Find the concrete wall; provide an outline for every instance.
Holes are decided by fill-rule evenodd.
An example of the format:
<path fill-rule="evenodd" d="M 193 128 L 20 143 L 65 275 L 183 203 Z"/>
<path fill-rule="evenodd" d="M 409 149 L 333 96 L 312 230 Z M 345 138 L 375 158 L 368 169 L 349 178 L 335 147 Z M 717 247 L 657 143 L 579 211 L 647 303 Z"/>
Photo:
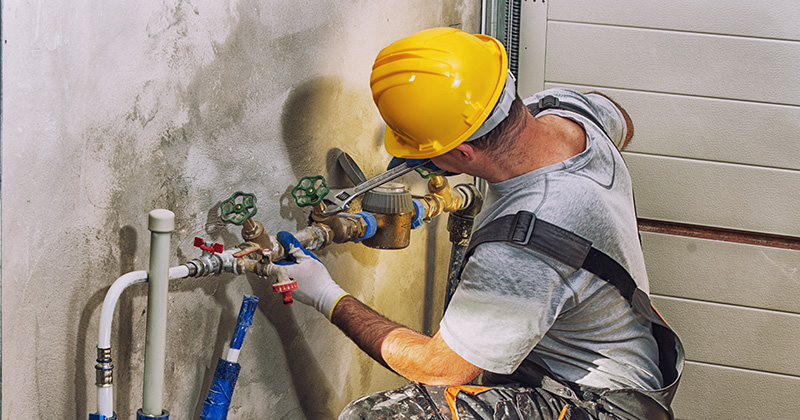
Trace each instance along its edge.
<path fill-rule="evenodd" d="M 96 0 L 4 2 L 2 13 L 3 116 L 2 135 L 2 418 L 83 418 L 95 411 L 94 360 L 100 306 L 108 286 L 124 272 L 147 269 L 149 236 L 146 214 L 155 207 L 173 210 L 178 218 L 171 259 L 174 266 L 198 255 L 192 239 L 199 236 L 232 246 L 238 243 L 238 228 L 219 222 L 219 203 L 238 189 L 258 195 L 258 218 L 271 233 L 305 227 L 307 211 L 296 207 L 288 191 L 304 175 L 324 174 L 334 183 L 343 181 L 332 162 L 337 148 L 349 152 L 370 176 L 380 172 L 389 160 L 381 145 L 381 123 L 370 97 L 368 81 L 372 61 L 380 48 L 399 37 L 432 26 L 452 26 L 478 31 L 479 1 L 409 1 L 167 0 L 126 4 Z M 243 293 L 257 294 L 262 300 L 241 354 L 242 369 L 229 418 L 331 419 L 350 400 L 368 392 L 399 385 L 404 381 L 367 358 L 318 313 L 299 304 L 286 308 L 263 281 L 253 276 L 179 280 L 170 283 L 166 407 L 176 419 L 196 417 L 222 346 L 230 337 Z M 443 222 L 413 233 L 411 247 L 400 251 L 376 251 L 354 244 L 331 247 L 319 253 L 343 287 L 395 320 L 429 332 L 437 328 L 449 248 Z M 146 284 L 128 289 L 118 306 L 113 337 L 116 407 L 120 419 L 131 418 L 141 404 Z M 423 192 L 425 184 L 407 175 L 415 192 Z"/>

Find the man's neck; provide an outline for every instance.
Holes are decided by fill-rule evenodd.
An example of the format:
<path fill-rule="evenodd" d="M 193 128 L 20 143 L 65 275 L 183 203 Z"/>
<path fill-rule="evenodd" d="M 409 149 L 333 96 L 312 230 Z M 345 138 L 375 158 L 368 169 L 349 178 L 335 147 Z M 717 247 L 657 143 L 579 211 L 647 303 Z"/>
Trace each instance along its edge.
<path fill-rule="evenodd" d="M 501 156 L 493 156 L 489 154 L 482 153 L 478 165 L 481 169 L 482 175 L 476 175 L 490 182 L 501 182 L 532 171 L 564 161 L 582 152 L 586 148 L 585 132 L 581 126 L 572 120 L 553 115 L 545 115 L 538 119 L 527 113 L 528 120 L 522 131 L 515 139 L 516 146 L 511 152 Z"/>

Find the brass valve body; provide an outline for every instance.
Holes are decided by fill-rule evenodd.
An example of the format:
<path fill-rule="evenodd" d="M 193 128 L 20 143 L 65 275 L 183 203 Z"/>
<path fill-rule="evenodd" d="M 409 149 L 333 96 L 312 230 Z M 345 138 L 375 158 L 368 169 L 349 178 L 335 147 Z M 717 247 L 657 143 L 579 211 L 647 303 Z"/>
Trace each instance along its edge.
<path fill-rule="evenodd" d="M 377 228 L 376 232 L 372 237 L 362 240 L 363 244 L 371 248 L 384 249 L 401 249 L 407 247 L 410 242 L 410 235 L 413 212 L 406 212 L 408 213 L 391 214 L 373 213 L 376 220 Z"/>

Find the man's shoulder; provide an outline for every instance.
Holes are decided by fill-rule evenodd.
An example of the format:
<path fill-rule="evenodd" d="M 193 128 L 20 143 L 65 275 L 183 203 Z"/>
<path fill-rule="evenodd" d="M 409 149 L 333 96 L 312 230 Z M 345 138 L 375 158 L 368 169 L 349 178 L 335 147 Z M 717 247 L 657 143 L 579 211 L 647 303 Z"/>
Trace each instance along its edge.
<path fill-rule="evenodd" d="M 572 113 L 586 119 L 587 122 L 595 126 L 613 141 L 617 149 L 621 149 L 633 134 L 633 124 L 624 109 L 604 94 L 597 92 L 582 93 L 568 88 L 552 88 L 532 95 L 523 100 L 526 106 L 536 104 L 544 98 L 550 96 L 557 98 L 561 104 L 566 104 L 569 109 L 556 107 L 543 111 L 542 114 L 555 114 L 568 117 Z"/>

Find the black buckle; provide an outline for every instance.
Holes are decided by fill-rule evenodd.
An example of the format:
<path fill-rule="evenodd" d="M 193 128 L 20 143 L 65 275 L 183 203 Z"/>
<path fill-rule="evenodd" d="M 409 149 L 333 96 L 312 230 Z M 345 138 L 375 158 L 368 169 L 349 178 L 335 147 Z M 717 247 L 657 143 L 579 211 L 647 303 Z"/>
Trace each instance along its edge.
<path fill-rule="evenodd" d="M 547 95 L 539 100 L 538 104 L 539 110 L 543 110 L 558 107 L 560 104 L 560 100 L 552 95 Z"/>
<path fill-rule="evenodd" d="M 536 219 L 535 214 L 531 212 L 522 210 L 516 213 L 513 220 L 509 233 L 508 242 L 519 245 L 526 246 L 528 243 L 532 235 Z M 525 231 L 525 236 L 523 241 L 519 241 L 514 239 L 517 228 L 521 220 L 521 218 L 526 216 L 530 216 L 530 221 Z"/>

